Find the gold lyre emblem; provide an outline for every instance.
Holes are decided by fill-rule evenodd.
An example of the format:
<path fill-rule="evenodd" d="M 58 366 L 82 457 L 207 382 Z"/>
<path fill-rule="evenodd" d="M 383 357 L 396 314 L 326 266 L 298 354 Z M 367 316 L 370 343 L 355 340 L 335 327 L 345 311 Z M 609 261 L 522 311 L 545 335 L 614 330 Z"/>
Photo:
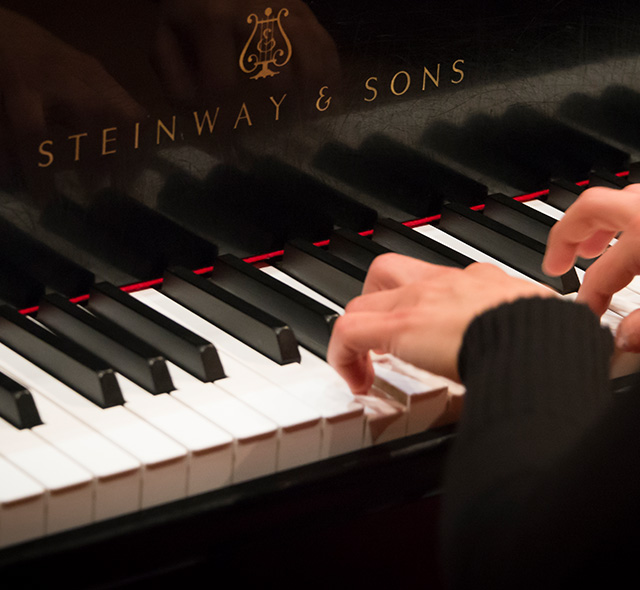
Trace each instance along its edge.
<path fill-rule="evenodd" d="M 249 39 L 244 48 L 240 57 L 239 64 L 242 71 L 248 74 L 254 74 L 251 79 L 257 79 L 276 76 L 279 72 L 271 68 L 280 68 L 287 64 L 291 58 L 292 52 L 292 46 L 282 26 L 282 18 L 288 16 L 289 12 L 286 8 L 281 9 L 275 17 L 271 8 L 265 8 L 265 18 L 261 19 L 255 14 L 251 14 L 246 21 L 250 24 L 254 23 L 254 28 Z"/>

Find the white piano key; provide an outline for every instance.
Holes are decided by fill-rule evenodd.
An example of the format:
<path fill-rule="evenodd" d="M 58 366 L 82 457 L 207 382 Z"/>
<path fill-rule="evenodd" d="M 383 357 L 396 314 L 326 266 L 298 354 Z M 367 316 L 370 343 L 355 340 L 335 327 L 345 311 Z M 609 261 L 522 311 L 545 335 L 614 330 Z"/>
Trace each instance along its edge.
<path fill-rule="evenodd" d="M 169 502 L 186 496 L 188 463 L 187 450 L 125 408 L 120 406 L 104 409 L 98 407 L 7 347 L 0 345 L 0 365 L 6 373 L 33 391 L 37 391 L 52 402 L 132 455 L 144 466 L 141 504 L 142 508 Z"/>
<path fill-rule="evenodd" d="M 0 456 L 0 548 L 43 536 L 46 531 L 46 491 L 45 487 L 26 474 L 12 463 Z"/>
<path fill-rule="evenodd" d="M 44 424 L 31 428 L 32 432 L 62 452 L 89 471 L 94 476 L 95 520 L 102 520 L 139 510 L 142 481 L 142 466 L 140 462 L 100 434 L 73 417 L 36 391 L 32 393 Z"/>
<path fill-rule="evenodd" d="M 422 370 L 419 380 L 413 375 L 398 370 L 396 359 L 390 355 L 374 357 L 374 364 L 376 372 L 376 385 L 388 395 L 395 399 L 408 409 L 406 434 L 409 435 L 421 432 L 431 427 L 440 420 L 447 409 L 449 384 L 447 380 Z"/>
<path fill-rule="evenodd" d="M 282 470 L 319 460 L 321 444 L 321 416 L 317 411 L 265 380 L 254 375 L 247 374 L 246 368 L 232 358 L 222 353 L 225 372 L 228 377 L 217 381 L 214 386 L 232 395 L 276 424 L 278 428 L 277 470 Z M 178 368 L 170 365 L 171 375 L 179 391 L 173 395 L 183 396 L 185 391 L 196 390 L 211 390 L 211 384 L 204 384 Z"/>
<path fill-rule="evenodd" d="M 29 430 L 20 430 L 0 418 L 0 455 L 40 483 L 46 490 L 46 508 L 45 531 L 49 534 L 77 527 L 92 522 L 94 513 L 93 498 L 93 477 L 90 473 L 49 444 L 45 443 Z"/>
<path fill-rule="evenodd" d="M 408 414 L 406 406 L 395 400 L 387 398 L 381 393 L 377 395 L 373 391 L 367 395 L 361 395 L 355 396 L 358 401 L 363 404 L 365 411 L 366 426 L 364 432 L 364 447 L 391 441 L 407 435 L 407 418 Z"/>
<path fill-rule="evenodd" d="M 389 397 L 401 402 L 407 410 L 406 423 L 407 427 L 406 434 L 412 434 L 423 431 L 439 421 L 447 406 L 448 394 L 447 382 L 438 376 L 422 371 L 420 375 L 421 379 L 416 379 L 406 372 L 400 372 L 396 370 L 397 365 L 390 362 L 391 356 L 379 357 L 374 355 L 374 370 L 376 374 L 375 387 Z M 343 314 L 345 310 L 335 304 L 327 301 L 324 297 L 273 266 L 266 266 L 261 267 L 265 273 L 302 292 L 323 304 L 329 304 L 338 313 Z M 314 357 L 309 362 L 317 366 L 317 370 L 322 372 L 324 379 L 335 379 L 335 374 L 332 368 L 319 358 Z M 363 398 L 358 398 L 361 403 Z"/>
<path fill-rule="evenodd" d="M 563 211 L 552 206 L 545 202 L 538 199 L 523 202 L 525 205 L 537 210 L 554 219 L 559 220 L 564 215 Z"/>
<path fill-rule="evenodd" d="M 226 432 L 175 398 L 166 393 L 154 395 L 145 390 L 122 375 L 118 374 L 118 379 L 125 402 L 125 407 L 187 449 L 189 463 L 187 485 L 187 494 L 192 495 L 215 489 L 230 483 L 233 466 L 233 452 L 232 448 L 233 438 Z"/>
<path fill-rule="evenodd" d="M 216 344 L 227 378 L 219 380 L 214 384 L 204 384 L 171 365 L 172 376 L 179 376 L 180 384 L 172 394 L 199 411 L 196 399 L 202 401 L 202 396 L 194 396 L 193 391 L 199 392 L 204 391 L 217 394 L 215 399 L 224 399 L 223 392 L 233 395 L 247 406 L 243 413 L 248 414 L 250 407 L 261 414 L 244 419 L 245 425 L 254 424 L 256 431 L 239 430 L 237 420 L 227 423 L 223 421 L 228 414 L 212 411 L 206 404 L 202 411 L 214 422 L 236 436 L 240 436 L 238 448 L 244 457 L 256 457 L 253 469 L 243 462 L 242 480 L 266 474 L 265 470 L 272 462 L 263 458 L 257 463 L 257 452 L 247 453 L 243 441 L 250 440 L 254 447 L 257 441 L 266 448 L 274 443 L 266 433 L 278 433 L 276 464 L 278 470 L 287 469 L 320 459 L 321 431 L 321 415 L 309 406 L 292 397 L 273 384 L 237 362 L 227 352 L 230 347 L 236 356 L 255 356 L 280 369 L 284 368 L 274 363 L 177 304 L 173 304 L 174 311 L 183 311 L 203 329 L 201 335 Z M 222 348 L 221 339 L 226 341 L 227 348 Z M 291 365 L 285 365 L 285 375 Z M 283 373 L 278 373 L 278 378 L 284 378 Z M 261 470 L 255 470 L 261 464 Z M 174 302 L 167 300 L 167 304 Z"/>
<path fill-rule="evenodd" d="M 432 225 L 424 225 L 413 229 L 419 233 L 425 235 L 463 254 L 477 262 L 490 263 L 500 268 L 508 274 L 514 277 L 537 283 L 535 280 L 475 248 L 467 244 L 463 241 L 443 231 Z"/>
<path fill-rule="evenodd" d="M 322 439 L 321 456 L 327 457 L 361 448 L 363 432 L 363 408 L 337 379 L 336 375 L 332 373 L 333 381 L 327 383 L 317 377 L 317 367 L 313 361 L 313 355 L 301 348 L 302 362 L 281 366 L 265 357 L 157 291 L 149 290 L 133 294 L 140 300 L 215 344 L 221 356 L 223 366 L 233 371 L 229 381 L 221 380 L 219 385 L 235 395 L 247 390 L 243 384 L 244 379 L 250 379 L 249 387 L 259 377 L 282 389 L 316 411 L 322 418 Z M 233 369 L 238 366 L 227 361 L 228 357 L 240 364 L 241 370 Z"/>
<path fill-rule="evenodd" d="M 230 483 L 245 481 L 276 472 L 278 448 L 278 429 L 274 423 L 214 384 L 209 383 L 191 384 L 181 386 L 171 394 L 184 403 L 226 430 L 233 438 L 233 470 L 229 473 Z"/>

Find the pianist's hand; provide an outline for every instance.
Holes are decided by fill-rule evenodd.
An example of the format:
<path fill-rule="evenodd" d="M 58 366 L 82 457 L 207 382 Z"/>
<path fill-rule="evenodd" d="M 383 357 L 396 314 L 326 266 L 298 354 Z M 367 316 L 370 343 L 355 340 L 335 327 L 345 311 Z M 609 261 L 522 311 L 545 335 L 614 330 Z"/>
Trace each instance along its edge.
<path fill-rule="evenodd" d="M 577 256 L 591 258 L 603 255 L 587 269 L 577 300 L 587 304 L 597 315 L 602 315 L 609 305 L 612 295 L 630 283 L 633 278 L 640 273 L 640 184 L 634 184 L 620 190 L 597 187 L 586 190 L 553 228 L 550 233 L 543 268 L 548 275 L 559 275 L 571 269 Z M 630 314 L 621 322 L 616 335 L 616 345 L 623 350 L 640 352 L 640 310 Z M 614 246 L 608 247 L 609 243 L 621 231 L 623 232 Z"/>
<path fill-rule="evenodd" d="M 491 264 L 473 264 L 464 270 L 434 265 L 396 254 L 385 254 L 375 259 L 368 273 L 363 290 L 363 295 L 349 302 L 344 315 L 336 321 L 328 351 L 328 360 L 345 380 L 355 394 L 367 393 L 373 381 L 373 371 L 369 355 L 370 350 L 381 353 L 388 352 L 419 367 L 450 378 L 458 380 L 458 356 L 464 333 L 475 316 L 502 303 L 525 297 L 554 296 L 553 292 L 541 285 L 511 277 Z"/>

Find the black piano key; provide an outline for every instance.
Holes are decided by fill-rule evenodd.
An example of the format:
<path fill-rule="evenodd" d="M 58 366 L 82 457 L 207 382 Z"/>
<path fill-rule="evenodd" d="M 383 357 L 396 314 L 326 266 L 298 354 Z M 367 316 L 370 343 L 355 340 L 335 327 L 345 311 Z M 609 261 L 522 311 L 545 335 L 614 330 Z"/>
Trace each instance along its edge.
<path fill-rule="evenodd" d="M 31 428 L 43 423 L 40 416 L 31 393 L 23 386 L 1 372 L 0 373 L 0 416 L 19 429 Z"/>
<path fill-rule="evenodd" d="M 545 249 L 543 244 L 493 220 L 485 217 L 481 213 L 452 204 L 444 207 L 439 224 L 439 228 L 449 233 L 510 266 L 528 276 L 553 288 L 563 294 L 577 291 L 579 287 L 579 281 L 574 269 L 559 277 L 549 277 L 542 272 L 542 263 Z"/>
<path fill-rule="evenodd" d="M 374 258 L 385 253 L 391 252 L 391 250 L 380 244 L 351 230 L 339 229 L 332 234 L 329 244 L 329 251 L 333 254 L 366 272 Z"/>
<path fill-rule="evenodd" d="M 500 193 L 496 193 L 488 196 L 484 207 L 482 211 L 483 216 L 487 217 L 509 227 L 542 243 L 546 243 L 550 229 L 554 225 L 555 220 L 544 214 Z"/>
<path fill-rule="evenodd" d="M 322 357 L 325 358 L 332 327 L 339 314 L 268 275 L 251 265 L 231 255 L 223 255 L 215 262 L 211 281 L 250 303 L 285 321 L 294 330 L 300 344 Z"/>
<path fill-rule="evenodd" d="M 299 239 L 286 243 L 282 260 L 277 266 L 287 273 L 326 297 L 343 307 L 352 299 L 360 294 L 367 273 L 331 253 L 303 240 Z"/>
<path fill-rule="evenodd" d="M 489 196 L 482 212 L 483 216 L 494 220 L 546 246 L 550 230 L 557 220 L 541 212 L 504 195 L 498 193 Z M 579 257 L 574 265 L 585 270 L 591 265 L 594 260 L 589 260 Z"/>
<path fill-rule="evenodd" d="M 165 273 L 162 288 L 162 292 L 179 303 L 281 365 L 301 361 L 296 338 L 290 326 L 270 314 L 265 306 L 253 304 L 244 300 L 231 291 L 212 283 L 205 278 L 183 268 L 170 269 Z"/>
<path fill-rule="evenodd" d="M 96 317 L 58 294 L 46 295 L 39 308 L 37 319 L 51 329 L 75 342 L 103 359 L 124 375 L 145 389 L 155 394 L 170 392 L 174 387 L 164 358 L 158 350 L 108 320 Z"/>
<path fill-rule="evenodd" d="M 589 179 L 589 187 L 603 187 L 617 189 L 625 188 L 629 183 L 626 177 L 620 177 L 606 169 L 600 168 L 592 169 Z"/>
<path fill-rule="evenodd" d="M 576 185 L 577 184 L 561 179 L 554 179 L 550 182 L 549 189 L 549 193 L 546 199 L 547 203 L 560 210 L 565 211 L 573 204 L 584 190 L 584 187 Z"/>
<path fill-rule="evenodd" d="M 91 401 L 103 408 L 125 404 L 113 368 L 89 351 L 79 346 L 74 342 L 61 335 L 54 334 L 9 306 L 1 306 L 0 311 L 0 341 L 17 352 Z"/>
<path fill-rule="evenodd" d="M 627 181 L 631 184 L 640 182 L 640 162 L 632 162 L 629 167 L 629 173 L 627 176 Z"/>
<path fill-rule="evenodd" d="M 471 264 L 473 260 L 458 252 L 393 220 L 383 219 L 376 224 L 372 237 L 374 241 L 395 252 L 434 264 L 463 268 Z"/>
<path fill-rule="evenodd" d="M 73 297 L 86 294 L 95 280 L 93 273 L 57 252 L 31 235 L 18 228 L 13 224 L 0 217 L 0 257 L 21 269 L 24 273 L 34 280 L 69 297 Z"/>
<path fill-rule="evenodd" d="M 209 382 L 226 377 L 215 346 L 206 340 L 144 304 L 115 286 L 103 281 L 95 285 L 90 294 L 87 306 L 90 311 L 117 324 L 122 328 L 136 335 L 139 339 L 156 348 L 169 360 L 203 381 Z"/>

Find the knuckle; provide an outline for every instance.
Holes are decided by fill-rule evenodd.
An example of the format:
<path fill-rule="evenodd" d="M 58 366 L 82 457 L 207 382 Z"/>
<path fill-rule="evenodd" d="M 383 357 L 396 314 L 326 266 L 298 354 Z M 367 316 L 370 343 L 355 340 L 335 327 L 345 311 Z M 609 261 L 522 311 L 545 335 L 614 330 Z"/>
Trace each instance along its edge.
<path fill-rule="evenodd" d="M 469 273 L 480 276 L 493 276 L 497 274 L 502 274 L 501 270 L 493 264 L 486 262 L 475 262 L 470 264 L 466 269 Z"/>
<path fill-rule="evenodd" d="M 362 301 L 362 297 L 355 297 L 355 298 L 349 301 L 345 307 L 345 314 L 347 314 L 355 312 L 359 310 L 361 306 Z"/>

